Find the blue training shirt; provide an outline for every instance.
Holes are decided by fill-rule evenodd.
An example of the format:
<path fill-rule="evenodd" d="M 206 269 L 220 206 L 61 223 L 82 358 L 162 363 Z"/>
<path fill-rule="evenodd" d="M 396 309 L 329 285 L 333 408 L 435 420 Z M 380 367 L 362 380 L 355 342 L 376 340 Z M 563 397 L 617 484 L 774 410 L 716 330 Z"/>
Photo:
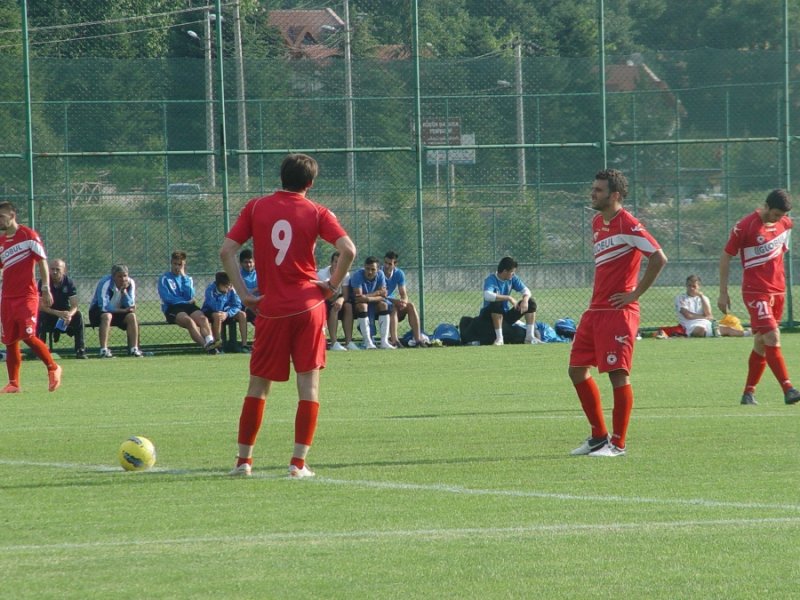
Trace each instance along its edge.
<path fill-rule="evenodd" d="M 203 312 L 222 312 L 226 313 L 228 318 L 232 317 L 239 313 L 243 307 L 240 297 L 232 287 L 226 292 L 221 292 L 217 287 L 216 282 L 211 282 L 207 287 L 205 291 L 204 302 L 202 308 Z"/>
<path fill-rule="evenodd" d="M 116 309 L 125 309 L 135 306 L 136 302 L 135 291 L 136 285 L 133 279 L 129 278 L 128 288 L 122 290 L 118 290 L 111 275 L 105 275 L 98 283 L 90 305 L 90 309 L 95 306 L 99 307 L 102 313 L 112 312 Z"/>
<path fill-rule="evenodd" d="M 501 280 L 495 273 L 490 275 L 485 279 L 483 287 L 484 292 L 489 291 L 501 295 L 509 295 L 512 290 L 522 292 L 528 288 L 519 277 L 515 274 L 508 280 Z M 513 306 L 510 302 L 504 300 L 503 307 L 504 312 L 508 312 Z M 482 308 L 486 307 L 491 303 L 484 298 Z"/>
<path fill-rule="evenodd" d="M 161 276 L 158 281 L 158 293 L 162 302 L 161 306 L 162 312 L 166 312 L 171 305 L 187 303 L 193 303 L 195 300 L 195 291 L 192 277 L 185 275 L 174 275 L 170 270 Z"/>

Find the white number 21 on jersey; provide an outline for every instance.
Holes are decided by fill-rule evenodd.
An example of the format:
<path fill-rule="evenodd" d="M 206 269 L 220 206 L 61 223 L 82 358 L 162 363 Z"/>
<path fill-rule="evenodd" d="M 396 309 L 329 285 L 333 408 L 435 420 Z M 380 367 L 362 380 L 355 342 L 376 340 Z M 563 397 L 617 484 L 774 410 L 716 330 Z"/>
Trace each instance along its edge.
<path fill-rule="evenodd" d="M 271 240 L 278 253 L 275 259 L 276 265 L 281 265 L 287 254 L 292 238 L 292 231 L 291 224 L 286 220 L 280 219 L 274 225 L 271 234 Z"/>

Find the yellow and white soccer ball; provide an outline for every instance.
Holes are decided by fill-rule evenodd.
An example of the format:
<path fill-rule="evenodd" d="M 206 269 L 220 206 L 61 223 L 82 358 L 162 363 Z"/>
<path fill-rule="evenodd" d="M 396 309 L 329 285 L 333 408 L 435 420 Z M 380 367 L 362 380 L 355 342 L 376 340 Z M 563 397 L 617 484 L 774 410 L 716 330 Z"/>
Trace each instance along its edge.
<path fill-rule="evenodd" d="M 156 449 L 152 442 L 148 439 L 142 436 L 132 436 L 123 442 L 119 449 L 118 456 L 121 465 L 125 470 L 132 471 L 144 471 L 152 467 L 156 461 Z"/>

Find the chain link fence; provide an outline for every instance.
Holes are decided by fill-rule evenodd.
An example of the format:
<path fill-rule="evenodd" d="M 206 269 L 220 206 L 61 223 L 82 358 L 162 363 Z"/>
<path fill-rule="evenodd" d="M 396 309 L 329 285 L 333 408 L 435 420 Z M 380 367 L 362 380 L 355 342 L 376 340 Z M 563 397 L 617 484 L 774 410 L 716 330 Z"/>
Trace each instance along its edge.
<path fill-rule="evenodd" d="M 4 197 L 17 205 L 21 222 L 33 224 L 43 237 L 50 258 L 63 257 L 78 286 L 84 312 L 98 280 L 115 263 L 127 263 L 138 286 L 140 320 L 154 326 L 142 329 L 142 346 L 188 342 L 186 332 L 163 324 L 155 283 L 174 249 L 186 250 L 199 299 L 220 266 L 217 253 L 225 232 L 246 200 L 278 188 L 278 165 L 288 151 L 305 151 L 317 157 L 322 171 L 311 195 L 334 210 L 360 250 L 357 262 L 395 249 L 427 329 L 479 312 L 482 281 L 507 254 L 520 262 L 519 274 L 533 291 L 542 321 L 579 316 L 589 302 L 593 272 L 590 242 L 589 186 L 595 172 L 605 166 L 623 169 L 632 183 L 627 204 L 662 244 L 670 262 L 657 284 L 642 300 L 642 324 L 649 328 L 676 323 L 672 300 L 690 273 L 700 274 L 712 299 L 716 297 L 717 261 L 732 224 L 761 203 L 772 188 L 792 186 L 800 169 L 791 131 L 798 131 L 798 53 L 769 50 L 740 51 L 704 49 L 587 57 L 545 56 L 534 42 L 514 36 L 505 46 L 481 55 L 442 53 L 435 43 L 416 42 L 417 11 L 427 3 L 406 2 L 407 14 L 389 44 L 366 35 L 382 20 L 375 15 L 351 14 L 347 0 L 331 2 L 214 3 L 169 9 L 171 2 L 96 3 L 66 19 L 46 2 L 27 7 L 27 25 L 0 30 L 0 162 Z M 321 245 L 318 259 L 325 266 L 332 248 Z M 124 345 L 121 331 L 111 341 Z M 787 318 L 794 314 L 794 293 Z"/>

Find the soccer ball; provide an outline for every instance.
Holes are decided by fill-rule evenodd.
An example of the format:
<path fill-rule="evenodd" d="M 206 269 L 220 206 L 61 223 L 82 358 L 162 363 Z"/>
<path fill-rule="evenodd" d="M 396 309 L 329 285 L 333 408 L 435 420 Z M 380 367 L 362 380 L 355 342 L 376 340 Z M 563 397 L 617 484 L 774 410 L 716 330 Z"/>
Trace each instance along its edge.
<path fill-rule="evenodd" d="M 156 461 L 156 450 L 152 442 L 148 439 L 142 436 L 132 436 L 123 442 L 118 451 L 118 456 L 121 466 L 128 471 L 143 471 L 152 467 Z"/>

